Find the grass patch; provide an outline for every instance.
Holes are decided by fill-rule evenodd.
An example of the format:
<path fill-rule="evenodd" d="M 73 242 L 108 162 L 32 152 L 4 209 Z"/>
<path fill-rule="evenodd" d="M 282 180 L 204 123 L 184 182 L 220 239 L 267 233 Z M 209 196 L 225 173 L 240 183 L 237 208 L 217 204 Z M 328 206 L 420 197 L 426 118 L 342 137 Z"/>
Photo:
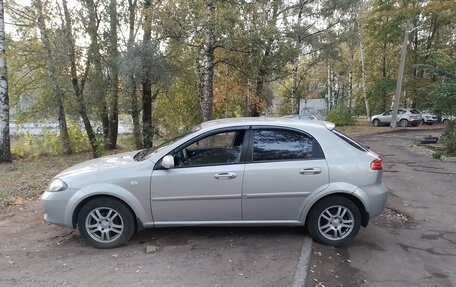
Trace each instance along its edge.
<path fill-rule="evenodd" d="M 367 135 L 392 131 L 392 130 L 389 126 L 381 127 L 375 127 L 365 119 L 360 120 L 360 119 L 356 120 L 355 120 L 353 124 L 348 126 L 336 126 L 336 129 L 350 136 L 358 136 Z"/>
<path fill-rule="evenodd" d="M 0 164 L 0 174 L 2 175 L 0 187 L 0 208 L 10 204 L 20 203 L 25 200 L 37 198 L 46 188 L 50 180 L 59 172 L 77 163 L 90 159 L 91 153 L 82 153 L 69 156 L 60 156 L 44 157 L 32 160 L 16 160 L 12 163 L 4 163 Z"/>

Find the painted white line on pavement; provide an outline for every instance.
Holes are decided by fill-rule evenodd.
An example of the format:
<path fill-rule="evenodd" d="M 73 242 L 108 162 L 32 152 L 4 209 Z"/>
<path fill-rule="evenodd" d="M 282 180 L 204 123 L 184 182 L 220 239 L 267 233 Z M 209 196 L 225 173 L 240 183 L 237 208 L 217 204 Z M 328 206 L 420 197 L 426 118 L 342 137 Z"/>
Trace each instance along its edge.
<path fill-rule="evenodd" d="M 294 277 L 294 281 L 293 282 L 292 287 L 304 287 L 306 283 L 306 280 L 308 268 L 310 257 L 312 246 L 312 239 L 308 236 L 306 236 L 303 243 L 301 250 L 301 254 L 299 259 Z"/>

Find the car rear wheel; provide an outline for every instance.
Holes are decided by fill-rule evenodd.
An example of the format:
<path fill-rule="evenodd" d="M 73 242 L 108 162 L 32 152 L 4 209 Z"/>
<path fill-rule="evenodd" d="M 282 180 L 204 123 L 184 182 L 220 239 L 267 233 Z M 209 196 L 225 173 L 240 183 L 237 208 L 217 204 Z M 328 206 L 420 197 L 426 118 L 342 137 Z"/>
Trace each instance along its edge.
<path fill-rule="evenodd" d="M 402 127 L 406 127 L 410 124 L 409 123 L 407 119 L 402 119 L 399 121 L 399 125 Z"/>
<path fill-rule="evenodd" d="M 82 208 L 79 213 L 77 222 L 79 231 L 83 238 L 96 248 L 113 248 L 124 244 L 130 239 L 134 232 L 135 226 L 134 216 L 128 207 L 123 203 L 115 199 L 107 197 L 98 197 L 87 202 Z"/>
<path fill-rule="evenodd" d="M 358 207 L 350 200 L 341 196 L 331 196 L 323 199 L 316 203 L 310 212 L 307 222 L 307 226 L 310 234 L 314 240 L 321 244 L 333 246 L 340 246 L 345 244 L 352 240 L 356 236 L 360 229 L 361 215 Z"/>
<path fill-rule="evenodd" d="M 376 127 L 380 126 L 380 121 L 378 119 L 374 119 L 372 123 L 374 124 L 372 125 Z"/>

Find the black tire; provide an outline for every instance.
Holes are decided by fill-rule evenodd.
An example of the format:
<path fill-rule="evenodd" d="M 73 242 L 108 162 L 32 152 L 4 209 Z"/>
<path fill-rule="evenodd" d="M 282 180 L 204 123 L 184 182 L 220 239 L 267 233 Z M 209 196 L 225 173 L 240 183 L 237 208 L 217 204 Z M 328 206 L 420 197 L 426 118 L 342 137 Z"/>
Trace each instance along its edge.
<path fill-rule="evenodd" d="M 409 125 L 409 121 L 406 119 L 402 119 L 399 121 L 399 125 L 402 127 L 407 127 Z"/>
<path fill-rule="evenodd" d="M 371 122 L 374 124 L 372 125 L 376 127 L 380 126 L 380 121 L 377 119 L 375 119 Z"/>
<path fill-rule="evenodd" d="M 135 222 L 133 214 L 129 208 L 122 202 L 116 199 L 108 197 L 98 197 L 89 201 L 83 206 L 78 215 L 77 223 L 80 234 L 86 241 L 94 247 L 104 249 L 117 247 L 126 243 L 131 237 L 135 230 Z"/>
<path fill-rule="evenodd" d="M 356 204 L 347 198 L 340 196 L 329 196 L 318 201 L 312 208 L 307 218 L 307 227 L 312 238 L 317 242 L 324 245 L 336 246 L 340 246 L 352 241 L 359 231 L 361 220 L 361 214 Z M 354 222 L 348 227 L 342 226 L 351 221 Z M 331 221 L 327 219 L 329 214 L 334 215 L 334 217 L 331 217 Z M 340 210 L 346 210 L 340 215 Z"/>

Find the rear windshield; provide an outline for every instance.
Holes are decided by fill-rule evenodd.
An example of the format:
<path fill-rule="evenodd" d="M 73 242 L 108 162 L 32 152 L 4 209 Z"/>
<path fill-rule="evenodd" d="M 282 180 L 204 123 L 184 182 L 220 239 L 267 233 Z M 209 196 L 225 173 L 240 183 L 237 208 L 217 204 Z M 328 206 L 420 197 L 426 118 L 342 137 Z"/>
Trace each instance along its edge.
<path fill-rule="evenodd" d="M 342 133 L 338 131 L 333 129 L 332 132 L 349 144 L 360 151 L 367 152 L 369 148 L 353 139 Z"/>

